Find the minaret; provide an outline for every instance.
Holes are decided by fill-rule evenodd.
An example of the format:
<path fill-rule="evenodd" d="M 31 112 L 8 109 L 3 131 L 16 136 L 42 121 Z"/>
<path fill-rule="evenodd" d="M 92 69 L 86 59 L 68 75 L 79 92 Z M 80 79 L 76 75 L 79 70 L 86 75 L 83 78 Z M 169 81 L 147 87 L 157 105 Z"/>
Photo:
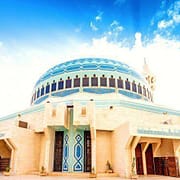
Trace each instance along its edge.
<path fill-rule="evenodd" d="M 143 73 L 143 74 L 147 81 L 151 89 L 152 93 L 154 92 L 155 88 L 156 78 L 155 77 L 150 70 L 145 58 L 144 58 Z"/>

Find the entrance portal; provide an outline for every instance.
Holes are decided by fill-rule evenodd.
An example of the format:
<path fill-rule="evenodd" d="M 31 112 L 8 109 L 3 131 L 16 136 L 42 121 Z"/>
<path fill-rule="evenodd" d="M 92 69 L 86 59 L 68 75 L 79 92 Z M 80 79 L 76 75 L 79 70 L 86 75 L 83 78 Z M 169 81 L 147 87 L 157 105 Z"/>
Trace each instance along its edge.
<path fill-rule="evenodd" d="M 141 144 L 138 144 L 136 147 L 135 151 L 136 161 L 136 170 L 138 175 L 143 175 L 144 174 L 143 170 L 143 166 L 142 155 Z"/>
<path fill-rule="evenodd" d="M 62 171 L 62 167 L 63 151 L 63 138 L 64 134 L 63 131 L 56 131 L 55 134 L 55 140 L 54 155 L 54 171 Z"/>
<path fill-rule="evenodd" d="M 0 140 L 0 171 L 5 171 L 6 167 L 10 167 L 10 160 L 12 151 L 11 150 L 9 146 L 8 148 L 8 146 L 4 140 Z"/>
<path fill-rule="evenodd" d="M 146 159 L 147 174 L 154 174 L 154 168 L 153 155 L 152 144 L 149 144 L 149 145 L 145 153 Z"/>
<path fill-rule="evenodd" d="M 84 171 L 86 172 L 90 172 L 91 170 L 91 140 L 90 131 L 84 131 Z"/>

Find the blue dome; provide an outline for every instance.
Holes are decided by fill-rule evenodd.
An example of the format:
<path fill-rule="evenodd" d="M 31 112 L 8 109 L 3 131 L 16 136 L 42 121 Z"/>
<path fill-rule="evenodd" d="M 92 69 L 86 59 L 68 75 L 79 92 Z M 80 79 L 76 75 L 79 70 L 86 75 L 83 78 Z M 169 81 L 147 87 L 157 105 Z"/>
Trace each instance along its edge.
<path fill-rule="evenodd" d="M 126 64 L 119 61 L 109 59 L 99 58 L 84 58 L 80 59 L 77 59 L 65 62 L 57 65 L 53 67 L 43 74 L 38 81 L 37 81 L 35 86 L 36 86 L 43 81 L 48 79 L 51 77 L 65 73 L 76 71 L 85 70 L 98 70 L 111 71 L 115 71 L 131 75 L 139 79 L 144 81 L 144 79 L 140 74 L 135 71 L 129 66 Z"/>
<path fill-rule="evenodd" d="M 148 84 L 143 76 L 142 76 L 126 64 L 119 61 L 109 59 L 99 58 L 83 58 L 69 61 L 57 65 L 53 67 L 43 74 L 36 83 L 33 92 L 31 103 L 34 104 L 38 104 L 44 101 L 50 96 L 53 97 L 63 97 L 68 96 L 72 94 L 81 92 L 95 94 L 99 94 L 118 93 L 131 98 L 149 100 L 147 101 L 152 101 L 151 91 Z"/>

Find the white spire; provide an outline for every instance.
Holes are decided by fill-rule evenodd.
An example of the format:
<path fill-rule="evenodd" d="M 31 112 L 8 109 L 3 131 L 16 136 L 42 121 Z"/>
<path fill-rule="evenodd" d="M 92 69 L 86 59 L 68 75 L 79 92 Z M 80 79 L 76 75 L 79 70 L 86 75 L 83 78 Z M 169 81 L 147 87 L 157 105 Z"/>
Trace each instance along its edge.
<path fill-rule="evenodd" d="M 143 71 L 143 73 L 146 77 L 146 75 L 151 74 L 149 67 L 147 63 L 146 58 L 144 58 Z"/>
<path fill-rule="evenodd" d="M 154 75 L 155 74 L 151 74 L 153 73 L 151 72 L 146 60 L 146 58 L 144 58 L 143 70 L 143 74 L 150 86 L 152 91 L 156 90 L 155 89 L 155 83 L 156 79 Z"/>

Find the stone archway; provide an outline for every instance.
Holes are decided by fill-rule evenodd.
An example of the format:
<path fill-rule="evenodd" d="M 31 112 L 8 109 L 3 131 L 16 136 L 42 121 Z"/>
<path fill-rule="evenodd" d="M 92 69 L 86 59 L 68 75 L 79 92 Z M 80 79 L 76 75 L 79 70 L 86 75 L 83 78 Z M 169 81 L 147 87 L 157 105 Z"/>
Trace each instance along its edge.
<path fill-rule="evenodd" d="M 154 169 L 154 162 L 153 151 L 152 144 L 150 143 L 147 148 L 145 153 L 146 163 L 146 168 L 147 174 L 155 174 Z"/>
<path fill-rule="evenodd" d="M 9 167 L 10 165 L 11 153 L 11 149 L 7 144 L 5 141 L 6 140 L 0 140 L 0 171 L 3 171 L 7 168 L 5 167 Z"/>
<path fill-rule="evenodd" d="M 10 167 L 12 172 L 13 170 L 14 172 L 14 161 L 15 147 L 11 142 L 9 139 L 0 139 L 0 171 L 4 171 L 6 167 Z"/>

